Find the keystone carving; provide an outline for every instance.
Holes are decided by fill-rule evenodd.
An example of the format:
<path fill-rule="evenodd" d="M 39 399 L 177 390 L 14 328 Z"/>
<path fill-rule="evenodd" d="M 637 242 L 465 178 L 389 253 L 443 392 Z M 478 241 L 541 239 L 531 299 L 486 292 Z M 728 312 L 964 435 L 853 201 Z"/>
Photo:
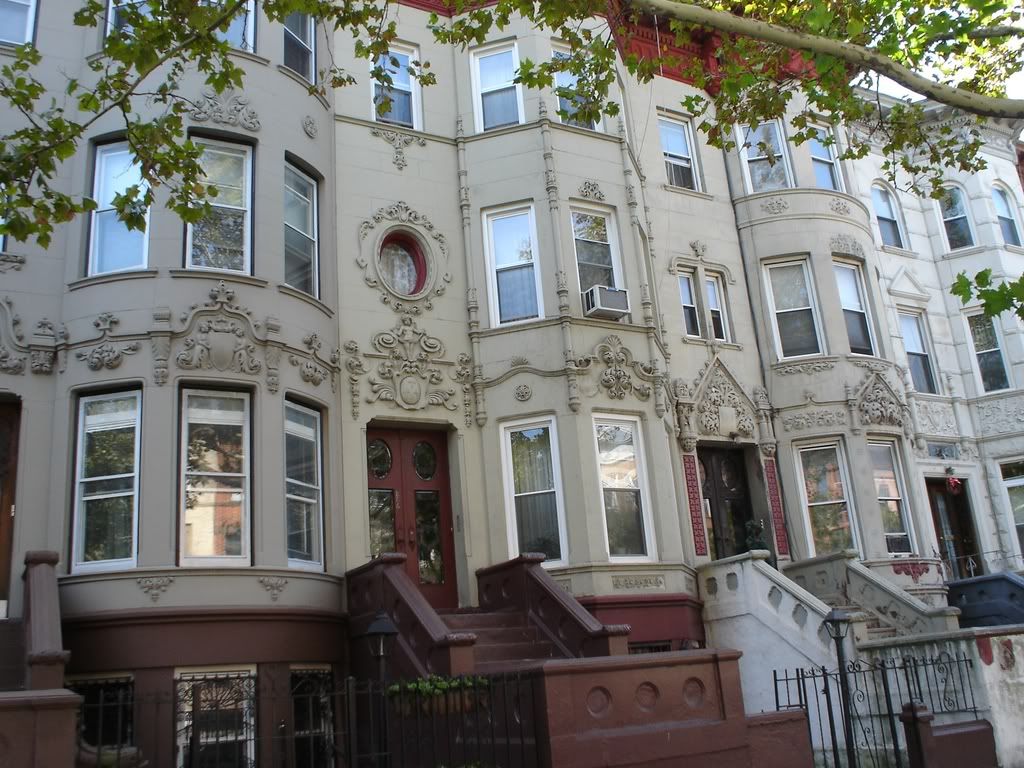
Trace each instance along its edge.
<path fill-rule="evenodd" d="M 735 415 L 735 430 L 740 436 L 753 437 L 756 422 L 752 402 L 742 390 L 722 363 L 716 359 L 705 376 L 703 383 L 698 387 L 697 416 L 700 432 L 707 435 L 720 435 L 723 431 L 721 423 L 724 409 L 731 409 Z"/>
<path fill-rule="evenodd" d="M 404 149 L 415 143 L 421 147 L 425 147 L 427 143 L 423 137 L 412 135 L 394 130 L 375 127 L 371 129 L 371 135 L 382 139 L 394 148 L 393 164 L 401 172 L 407 165 Z"/>
<path fill-rule="evenodd" d="M 314 118 L 309 115 L 305 115 L 302 120 L 302 127 L 307 136 L 312 139 L 316 138 L 318 134 L 318 127 Z"/>
<path fill-rule="evenodd" d="M 242 94 L 238 94 L 229 88 L 219 94 L 211 89 L 203 89 L 190 114 L 193 121 L 198 122 L 204 122 L 208 121 L 226 126 L 239 127 L 255 132 L 260 130 L 261 125 L 257 113 L 249 106 L 250 100 Z"/>

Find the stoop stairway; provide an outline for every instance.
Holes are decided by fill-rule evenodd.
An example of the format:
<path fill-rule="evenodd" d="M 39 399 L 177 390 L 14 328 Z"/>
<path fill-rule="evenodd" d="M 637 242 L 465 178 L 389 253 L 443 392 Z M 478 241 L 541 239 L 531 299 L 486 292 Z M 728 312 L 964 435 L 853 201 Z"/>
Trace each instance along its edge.
<path fill-rule="evenodd" d="M 528 615 L 524 612 L 512 610 L 490 611 L 471 610 L 440 614 L 441 618 L 451 631 L 471 633 L 477 637 L 474 648 L 475 672 L 482 674 L 509 672 L 532 667 L 551 659 L 566 658 L 551 641 L 542 636 L 538 627 L 530 623 Z"/>

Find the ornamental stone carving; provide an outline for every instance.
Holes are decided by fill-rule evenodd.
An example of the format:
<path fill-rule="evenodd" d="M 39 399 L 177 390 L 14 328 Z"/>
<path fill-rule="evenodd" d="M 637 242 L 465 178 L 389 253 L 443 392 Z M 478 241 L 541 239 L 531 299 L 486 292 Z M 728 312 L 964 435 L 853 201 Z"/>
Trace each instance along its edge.
<path fill-rule="evenodd" d="M 371 218 L 362 222 L 359 227 L 358 234 L 360 245 L 364 252 L 355 259 L 357 265 L 363 272 L 363 279 L 367 286 L 378 290 L 382 302 L 401 314 L 420 315 L 424 309 L 432 309 L 434 299 L 443 295 L 452 278 L 448 268 L 449 249 L 446 237 L 439 231 L 427 216 L 411 208 L 402 200 L 391 205 L 378 209 Z M 406 226 L 420 234 L 431 247 L 425 254 L 427 273 L 423 290 L 415 296 L 403 296 L 394 292 L 380 276 L 377 264 L 376 241 L 367 242 L 368 236 L 381 225 L 389 222 Z"/>
<path fill-rule="evenodd" d="M 718 435 L 735 433 L 744 437 L 753 437 L 756 423 L 752 400 L 745 394 L 721 361 L 716 359 L 709 367 L 703 381 L 697 388 L 698 392 L 696 412 L 700 433 L 707 435 Z"/>
<path fill-rule="evenodd" d="M 597 201 L 604 201 L 605 197 L 597 181 L 592 180 L 585 180 L 580 186 L 578 192 L 580 197 Z"/>
<path fill-rule="evenodd" d="M 276 602 L 281 594 L 287 586 L 288 582 L 288 578 L 278 577 L 263 576 L 258 578 L 260 585 L 269 593 L 271 600 Z"/>
<path fill-rule="evenodd" d="M 905 420 L 904 412 L 906 407 L 902 400 L 879 372 L 869 373 L 857 396 L 857 407 L 861 424 L 882 426 L 903 427 Z"/>
<path fill-rule="evenodd" d="M 174 576 L 161 576 L 157 577 L 140 577 L 135 580 L 140 590 L 146 594 L 153 603 L 158 602 L 160 597 L 169 587 L 174 581 Z"/>
<path fill-rule="evenodd" d="M 831 236 L 830 243 L 830 248 L 833 253 L 837 253 L 856 256 L 864 259 L 865 253 L 863 246 L 854 238 L 848 235 L 841 234 Z"/>
<path fill-rule="evenodd" d="M 978 423 L 984 435 L 991 435 L 1011 432 L 1024 431 L 1024 398 L 1016 396 L 1009 398 L 996 400 L 977 404 Z"/>
<path fill-rule="evenodd" d="M 318 334 L 314 332 L 303 337 L 302 342 L 307 351 L 307 355 L 290 354 L 288 359 L 291 365 L 297 367 L 300 378 L 307 383 L 318 386 L 325 380 L 329 380 L 333 392 L 337 390 L 337 375 L 340 371 L 340 363 L 341 353 L 340 349 L 334 349 L 326 359 L 320 354 L 323 344 Z"/>
<path fill-rule="evenodd" d="M 376 375 L 369 377 L 371 392 L 366 402 L 386 401 L 404 410 L 413 411 L 421 410 L 431 406 L 442 406 L 449 410 L 455 410 L 457 406 L 449 400 L 455 395 L 455 389 L 442 387 L 445 381 L 440 365 L 445 350 L 442 342 L 417 326 L 414 319 L 404 315 L 393 329 L 376 334 L 371 342 L 378 355 L 386 358 L 377 364 Z"/>
<path fill-rule="evenodd" d="M 763 201 L 760 206 L 762 211 L 770 215 L 779 215 L 785 213 L 789 208 L 789 202 L 785 199 L 781 197 L 774 197 Z"/>
<path fill-rule="evenodd" d="M 845 216 L 851 215 L 851 208 L 847 201 L 837 197 L 833 197 L 830 201 L 829 206 L 834 213 Z"/>
<path fill-rule="evenodd" d="M 0 273 L 11 271 L 20 271 L 26 262 L 24 255 L 0 252 Z"/>
<path fill-rule="evenodd" d="M 257 113 L 249 106 L 250 100 L 243 95 L 227 89 L 218 94 L 214 89 L 204 89 L 201 93 L 189 115 L 194 122 L 210 122 L 233 127 L 240 127 L 253 132 L 259 131 L 261 126 Z"/>
<path fill-rule="evenodd" d="M 780 375 L 793 375 L 798 374 L 813 375 L 834 369 L 836 362 L 831 360 L 823 360 L 811 362 L 788 364 L 773 367 L 773 372 Z"/>
<path fill-rule="evenodd" d="M 318 136 L 318 127 L 314 118 L 309 115 L 305 115 L 302 120 L 302 126 L 304 131 L 309 138 L 314 139 Z"/>
<path fill-rule="evenodd" d="M 244 324 L 227 317 L 215 317 L 202 320 L 198 323 L 196 335 L 184 339 L 184 350 L 177 355 L 176 360 L 178 367 L 189 370 L 211 369 L 223 372 L 230 371 L 251 374 L 259 373 L 263 365 L 256 357 L 256 344 L 248 337 Z"/>
<path fill-rule="evenodd" d="M 93 321 L 93 325 L 99 332 L 99 336 L 86 342 L 88 344 L 96 344 L 90 350 L 77 350 L 74 357 L 84 362 L 91 371 L 99 371 L 104 369 L 113 370 L 120 366 L 125 356 L 134 354 L 141 349 L 141 342 L 136 340 L 120 345 L 114 343 L 117 338 L 113 333 L 120 321 L 113 313 L 103 312 Z"/>
<path fill-rule="evenodd" d="M 367 372 L 360 353 L 359 345 L 354 341 L 350 340 L 344 344 L 343 348 L 346 354 L 344 363 L 348 376 L 352 418 L 357 421 L 359 417 L 359 403 L 361 379 Z"/>
<path fill-rule="evenodd" d="M 958 434 L 952 403 L 915 399 L 915 408 L 921 433 L 934 435 L 957 436 Z"/>
<path fill-rule="evenodd" d="M 653 391 L 649 382 L 655 382 L 659 377 L 657 371 L 651 364 L 635 360 L 631 351 L 625 346 L 617 335 L 609 335 L 595 347 L 593 355 L 577 362 L 577 368 L 587 369 L 596 361 L 606 366 L 599 376 L 599 385 L 611 399 L 620 400 L 631 394 L 641 400 L 647 400 Z"/>
<path fill-rule="evenodd" d="M 661 590 L 665 589 L 665 580 L 663 576 L 650 574 L 642 574 L 638 575 L 620 575 L 612 577 L 612 588 L 618 590 L 627 590 L 650 589 Z"/>
<path fill-rule="evenodd" d="M 371 129 L 371 135 L 382 139 L 394 149 L 393 164 L 400 172 L 408 165 L 404 150 L 414 143 L 421 147 L 425 147 L 427 143 L 423 137 L 417 136 L 394 130 L 375 127 Z"/>
<path fill-rule="evenodd" d="M 521 384 L 514 388 L 513 392 L 515 399 L 521 402 L 524 402 L 528 400 L 532 397 L 532 388 L 526 384 Z"/>
<path fill-rule="evenodd" d="M 817 428 L 828 428 L 847 425 L 848 421 L 846 411 L 841 409 L 820 409 L 799 412 L 781 417 L 784 431 L 796 431 Z"/>

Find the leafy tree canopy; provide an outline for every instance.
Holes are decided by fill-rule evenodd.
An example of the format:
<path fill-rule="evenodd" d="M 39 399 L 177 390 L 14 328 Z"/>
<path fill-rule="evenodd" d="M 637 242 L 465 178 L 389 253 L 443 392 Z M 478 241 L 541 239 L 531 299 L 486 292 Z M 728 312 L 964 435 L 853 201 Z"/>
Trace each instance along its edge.
<path fill-rule="evenodd" d="M 1024 8 L 1021 0 L 748 0 L 501 0 L 485 5 L 475 0 L 448 0 L 450 13 L 432 16 L 428 28 L 437 41 L 461 47 L 479 43 L 519 17 L 565 41 L 572 55 L 547 62 L 522 61 L 518 79 L 529 87 L 551 87 L 557 71 L 575 74 L 577 86 L 559 91 L 575 103 L 577 120 L 618 112 L 610 96 L 617 56 L 636 79 L 647 81 L 666 66 L 680 72 L 706 94 L 684 102 L 714 145 L 728 148 L 733 145 L 732 123 L 757 124 L 789 113 L 798 143 L 812 136 L 811 120 L 825 118 L 859 127 L 844 155 L 864 157 L 872 141 L 883 150 L 886 174 L 899 186 L 934 195 L 945 168 L 971 172 L 984 167 L 979 129 L 987 120 L 1024 120 L 1024 101 L 1005 98 L 1006 78 L 1024 67 Z M 187 138 L 184 119 L 191 106 L 177 88 L 186 72 L 197 71 L 214 91 L 243 86 L 243 71 L 221 34 L 246 9 L 246 0 L 126 0 L 116 5 L 116 21 L 109 18 L 106 0 L 89 0 L 73 15 L 76 26 L 108 29 L 101 51 L 89 59 L 86 76 L 65 78 L 57 91 L 34 46 L 25 44 L 0 69 L 0 93 L 6 108 L 20 119 L 20 126 L 0 135 L 0 231 L 20 241 L 32 238 L 47 247 L 55 225 L 96 207 L 93 199 L 69 194 L 57 181 L 61 164 L 77 152 L 95 124 L 111 112 L 121 117 L 129 146 L 141 165 L 143 183 L 118 196 L 113 205 L 130 228 L 142 229 L 156 188 L 166 189 L 167 204 L 188 222 L 202 218 L 215 191 L 203 183 L 199 148 Z M 262 13 L 279 22 L 293 12 L 309 13 L 341 43 L 350 36 L 353 51 L 368 64 L 354 73 L 332 61 L 311 91 L 348 85 L 365 74 L 386 85 L 392 81 L 383 57 L 397 33 L 396 14 L 384 0 L 262 0 Z M 880 75 L 971 118 L 968 122 L 927 119 L 925 105 L 874 96 Z M 667 47 L 640 56 L 628 43 L 637 24 L 656 26 Z M 436 81 L 427 62 L 413 62 L 410 74 L 426 86 Z M 702 51 L 708 55 L 678 56 L 679 50 Z"/>

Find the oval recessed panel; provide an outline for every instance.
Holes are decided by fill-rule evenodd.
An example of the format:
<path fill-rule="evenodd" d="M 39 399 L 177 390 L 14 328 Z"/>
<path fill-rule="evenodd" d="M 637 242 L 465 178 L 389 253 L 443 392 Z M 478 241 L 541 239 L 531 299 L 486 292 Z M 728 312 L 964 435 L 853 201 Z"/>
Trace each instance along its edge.
<path fill-rule="evenodd" d="M 413 462 L 416 473 L 422 480 L 429 480 L 433 478 L 436 473 L 437 467 L 437 457 L 433 446 L 429 443 L 425 441 L 420 441 L 415 446 L 413 450 Z"/>
<path fill-rule="evenodd" d="M 390 449 L 386 442 L 380 439 L 374 439 L 369 442 L 367 448 L 367 454 L 369 471 L 377 478 L 384 478 L 390 473 L 393 463 L 392 454 Z"/>

